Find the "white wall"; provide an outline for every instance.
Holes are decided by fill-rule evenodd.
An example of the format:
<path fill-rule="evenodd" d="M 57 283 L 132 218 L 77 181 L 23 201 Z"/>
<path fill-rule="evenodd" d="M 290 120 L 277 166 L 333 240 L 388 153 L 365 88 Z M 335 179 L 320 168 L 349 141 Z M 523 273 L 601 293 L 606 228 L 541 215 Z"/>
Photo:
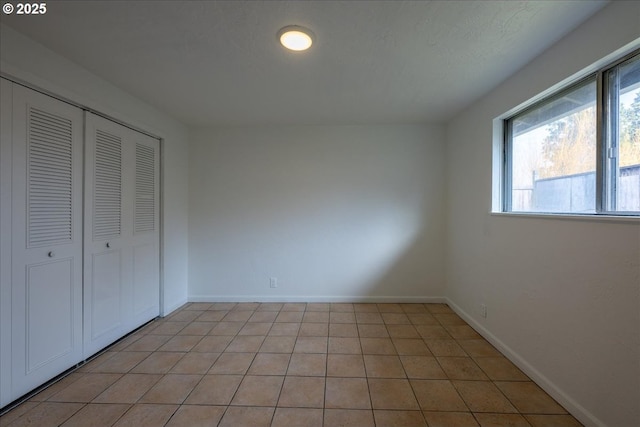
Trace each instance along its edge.
<path fill-rule="evenodd" d="M 0 70 L 3 74 L 85 106 L 157 136 L 163 139 L 163 156 L 164 166 L 162 178 L 164 187 L 163 199 L 164 221 L 163 229 L 164 237 L 163 260 L 164 300 L 161 310 L 166 314 L 187 301 L 188 259 L 187 230 L 188 226 L 188 174 L 187 170 L 188 156 L 188 131 L 182 124 L 133 97 L 68 60 L 6 26 L 2 25 L 0 29 Z"/>
<path fill-rule="evenodd" d="M 193 133 L 190 154 L 189 257 L 190 300 L 387 301 L 416 301 L 443 295 L 444 198 L 443 132 L 440 126 L 310 126 L 201 129 Z M 278 289 L 269 288 L 269 277 L 278 277 Z"/>
<path fill-rule="evenodd" d="M 492 92 L 449 123 L 447 127 L 447 192 L 448 198 L 447 271 L 447 296 L 454 306 L 546 389 L 588 426 L 632 427 L 640 425 L 640 225 L 638 221 L 608 221 L 515 217 L 491 215 L 492 120 L 500 115 L 634 40 L 640 36 L 640 2 L 617 2 L 611 4 Z M 479 315 L 479 303 L 487 304 L 488 314 L 486 320 Z"/>

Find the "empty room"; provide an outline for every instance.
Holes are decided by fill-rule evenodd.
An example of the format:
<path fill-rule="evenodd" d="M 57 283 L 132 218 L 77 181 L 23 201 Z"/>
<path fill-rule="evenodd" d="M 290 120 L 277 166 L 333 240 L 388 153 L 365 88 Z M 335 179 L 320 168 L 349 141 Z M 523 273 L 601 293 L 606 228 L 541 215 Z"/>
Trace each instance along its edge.
<path fill-rule="evenodd" d="M 0 21 L 0 426 L 55 426 L 546 427 L 636 427 L 640 425 L 640 2 L 595 0 L 441 1 L 61 1 L 3 2 Z"/>

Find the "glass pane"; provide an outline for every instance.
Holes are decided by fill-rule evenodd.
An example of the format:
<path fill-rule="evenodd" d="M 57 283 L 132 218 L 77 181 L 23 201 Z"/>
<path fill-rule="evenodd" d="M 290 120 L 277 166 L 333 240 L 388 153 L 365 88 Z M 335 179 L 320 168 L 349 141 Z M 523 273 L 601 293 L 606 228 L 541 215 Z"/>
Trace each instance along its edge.
<path fill-rule="evenodd" d="M 616 193 L 614 199 L 616 203 L 615 210 L 620 211 L 640 211 L 640 57 L 635 57 L 634 59 L 619 66 L 617 73 L 612 73 L 617 77 L 613 89 L 618 88 L 617 94 L 614 93 L 614 99 L 617 98 L 618 126 L 618 159 L 616 171 Z"/>
<path fill-rule="evenodd" d="M 511 211 L 518 212 L 590 213 L 595 213 L 596 153 L 596 83 L 594 78 L 566 91 L 526 112 L 511 119 Z"/>

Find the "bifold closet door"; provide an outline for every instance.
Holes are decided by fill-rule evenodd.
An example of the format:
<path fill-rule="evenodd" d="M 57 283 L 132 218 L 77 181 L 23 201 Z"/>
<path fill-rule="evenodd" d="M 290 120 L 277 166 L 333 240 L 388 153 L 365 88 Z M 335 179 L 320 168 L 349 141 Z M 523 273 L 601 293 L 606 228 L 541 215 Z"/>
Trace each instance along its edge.
<path fill-rule="evenodd" d="M 12 87 L 13 98 L 12 143 L 12 199 L 11 240 L 12 244 L 11 305 L 11 398 L 16 398 L 38 386 L 82 360 L 82 169 L 83 110 L 15 84 Z M 2 382 L 9 380 L 3 376 Z"/>
<path fill-rule="evenodd" d="M 85 126 L 85 193 L 84 316 L 84 356 L 88 357 L 137 327 L 159 314 L 159 181 L 159 141 L 91 113 L 86 113 Z"/>

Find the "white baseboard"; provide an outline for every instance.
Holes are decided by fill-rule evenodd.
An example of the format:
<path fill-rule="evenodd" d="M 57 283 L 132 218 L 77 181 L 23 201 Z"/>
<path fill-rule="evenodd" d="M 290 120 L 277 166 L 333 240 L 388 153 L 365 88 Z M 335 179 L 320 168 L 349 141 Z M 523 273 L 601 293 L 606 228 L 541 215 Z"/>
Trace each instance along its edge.
<path fill-rule="evenodd" d="M 161 307 L 162 309 L 160 315 L 161 317 L 165 317 L 167 316 L 185 304 L 190 301 L 186 298 L 183 298 L 174 303 L 169 306 Z"/>
<path fill-rule="evenodd" d="M 527 375 L 539 386 L 559 403 L 570 413 L 577 419 L 587 427 L 607 427 L 607 425 L 600 420 L 578 403 L 526 360 L 526 358 L 516 352 L 489 331 L 448 298 L 442 298 L 450 307 L 473 328 Z"/>
<path fill-rule="evenodd" d="M 395 296 L 322 296 L 318 297 L 300 296 L 285 296 L 269 297 L 262 295 L 249 296 L 207 295 L 191 295 L 187 298 L 189 302 L 284 302 L 331 303 L 424 303 L 446 303 L 445 297 L 435 297 L 421 296 L 417 297 Z"/>

